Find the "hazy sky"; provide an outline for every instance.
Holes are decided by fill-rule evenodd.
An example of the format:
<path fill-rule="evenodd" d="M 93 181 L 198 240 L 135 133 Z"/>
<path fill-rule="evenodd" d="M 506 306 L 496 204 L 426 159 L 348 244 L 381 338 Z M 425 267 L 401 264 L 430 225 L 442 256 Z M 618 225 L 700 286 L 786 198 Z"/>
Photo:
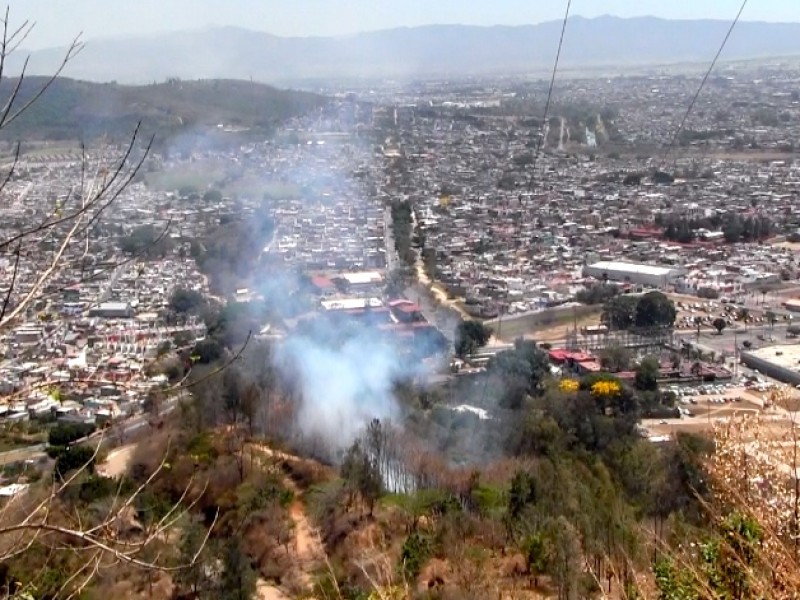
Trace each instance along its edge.
<path fill-rule="evenodd" d="M 448 23 L 483 25 L 536 23 L 561 18 L 566 0 L 5 0 L 11 10 L 12 25 L 28 18 L 37 22 L 36 28 L 24 47 L 31 49 L 62 45 L 81 31 L 84 39 L 200 28 L 215 25 L 233 25 L 286 36 L 336 35 L 394 27 Z M 671 18 L 706 18 L 733 19 L 742 0 L 572 0 L 572 14 L 590 17 L 605 14 L 627 17 L 649 15 Z M 800 22 L 800 0 L 750 0 L 742 20 L 785 21 Z"/>

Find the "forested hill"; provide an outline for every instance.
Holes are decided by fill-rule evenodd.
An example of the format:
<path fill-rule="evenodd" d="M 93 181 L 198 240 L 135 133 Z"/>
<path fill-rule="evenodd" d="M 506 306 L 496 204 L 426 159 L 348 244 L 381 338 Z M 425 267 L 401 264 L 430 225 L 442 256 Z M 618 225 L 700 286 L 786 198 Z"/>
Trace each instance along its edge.
<path fill-rule="evenodd" d="M 324 97 L 305 92 L 278 89 L 267 85 L 247 81 L 229 80 L 171 81 L 152 85 L 128 86 L 113 83 L 101 84 L 59 77 L 27 112 L 0 132 L 1 140 L 34 139 L 74 139 L 106 135 L 112 138 L 127 137 L 140 120 L 145 134 L 156 133 L 162 139 L 193 128 L 215 127 L 219 124 L 262 131 L 272 129 L 276 123 L 324 104 Z M 23 81 L 16 106 L 21 106 L 47 81 L 43 77 L 29 77 Z M 7 99 L 18 80 L 8 79 L 0 83 L 0 98 Z"/>

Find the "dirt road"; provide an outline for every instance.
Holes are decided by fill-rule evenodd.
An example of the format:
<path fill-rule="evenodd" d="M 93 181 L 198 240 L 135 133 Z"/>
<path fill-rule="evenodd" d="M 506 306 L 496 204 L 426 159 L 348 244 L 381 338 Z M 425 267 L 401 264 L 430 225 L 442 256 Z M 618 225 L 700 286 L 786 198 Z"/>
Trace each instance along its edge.
<path fill-rule="evenodd" d="M 309 593 L 313 587 L 313 581 L 311 574 L 324 562 L 326 554 L 318 530 L 311 525 L 301 498 L 302 491 L 290 477 L 286 476 L 283 484 L 294 493 L 294 500 L 290 508 L 290 516 L 294 524 L 294 546 L 302 585 Z M 289 598 L 280 589 L 260 581 L 258 594 L 261 600 L 283 600 Z M 262 445 L 254 445 L 251 447 L 266 456 L 278 458 L 284 460 L 301 460 L 295 457 Z"/>
<path fill-rule="evenodd" d="M 130 444 L 112 450 L 108 455 L 105 462 L 97 467 L 98 474 L 108 477 L 115 478 L 121 476 L 126 472 L 134 451 L 138 444 Z"/>
<path fill-rule="evenodd" d="M 256 597 L 260 600 L 291 600 L 290 596 L 287 595 L 278 588 L 269 584 L 265 581 L 259 579 L 257 583 L 256 592 Z"/>

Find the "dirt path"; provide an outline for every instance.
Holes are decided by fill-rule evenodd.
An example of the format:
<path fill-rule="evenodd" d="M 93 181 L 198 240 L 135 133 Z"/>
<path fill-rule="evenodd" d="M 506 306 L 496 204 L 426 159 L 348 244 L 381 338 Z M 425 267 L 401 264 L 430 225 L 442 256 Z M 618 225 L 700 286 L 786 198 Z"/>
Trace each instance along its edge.
<path fill-rule="evenodd" d="M 418 282 L 423 286 L 428 289 L 435 299 L 443 305 L 451 308 L 455 310 L 465 319 L 471 319 L 470 315 L 463 310 L 458 304 L 448 297 L 448 294 L 436 282 L 432 281 L 425 271 L 421 255 L 417 252 L 415 263 L 415 268 Z M 416 229 L 417 225 L 415 213 L 412 210 L 412 220 L 413 228 Z"/>
<path fill-rule="evenodd" d="M 294 524 L 294 545 L 302 586 L 310 592 L 313 587 L 312 573 L 324 562 L 326 554 L 318 530 L 311 525 L 301 499 L 301 490 L 292 478 L 287 475 L 284 479 L 284 485 L 294 493 L 294 500 L 289 510 L 291 518 Z M 263 581 L 259 583 L 258 593 L 261 600 L 282 600 L 290 598 L 277 588 Z M 298 458 L 262 445 L 255 445 L 251 447 L 266 456 L 287 460 L 299 460 Z"/>
<path fill-rule="evenodd" d="M 449 298 L 446 292 L 434 282 L 430 279 L 424 269 L 420 258 L 418 257 L 415 265 L 417 274 L 417 278 L 420 284 L 430 291 L 437 301 L 443 305 L 453 309 L 459 313 L 465 319 L 471 319 L 470 315 L 459 306 L 456 302 Z"/>
<path fill-rule="evenodd" d="M 267 583 L 266 581 L 259 579 L 257 583 L 256 592 L 256 597 L 260 600 L 290 600 L 292 599 L 278 588 Z"/>
<path fill-rule="evenodd" d="M 135 443 L 119 447 L 109 453 L 104 463 L 97 468 L 98 474 L 108 477 L 114 478 L 122 475 L 126 472 L 134 451 L 139 444 Z"/>

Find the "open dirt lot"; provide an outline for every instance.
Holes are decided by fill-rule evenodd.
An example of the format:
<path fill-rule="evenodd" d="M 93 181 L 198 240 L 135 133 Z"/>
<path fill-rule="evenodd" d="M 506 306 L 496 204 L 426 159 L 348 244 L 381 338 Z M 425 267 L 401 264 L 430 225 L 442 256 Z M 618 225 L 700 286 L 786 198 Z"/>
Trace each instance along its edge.
<path fill-rule="evenodd" d="M 761 415 L 764 421 L 769 423 L 767 430 L 777 436 L 781 435 L 796 417 L 794 413 L 790 413 L 787 406 L 780 406 L 764 408 L 769 396 L 769 392 L 760 392 L 742 387 L 734 387 L 719 395 L 698 395 L 690 397 L 695 403 L 687 405 L 679 404 L 686 407 L 692 412 L 692 416 L 675 419 L 642 419 L 642 426 L 649 436 L 672 436 L 679 432 L 698 433 L 711 431 L 716 424 L 735 415 Z M 793 406 L 800 406 L 800 396 L 795 389 L 795 397 L 791 402 Z M 739 401 L 719 403 L 722 398 L 737 398 Z"/>

